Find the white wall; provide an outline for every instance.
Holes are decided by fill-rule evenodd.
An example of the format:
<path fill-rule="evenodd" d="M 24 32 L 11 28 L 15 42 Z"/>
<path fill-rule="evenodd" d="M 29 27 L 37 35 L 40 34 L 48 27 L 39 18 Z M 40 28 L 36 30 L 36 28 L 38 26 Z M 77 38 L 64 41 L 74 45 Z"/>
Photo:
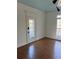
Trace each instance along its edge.
<path fill-rule="evenodd" d="M 45 30 L 44 32 L 45 28 L 45 13 L 37 9 L 30 7 L 26 5 L 20 4 L 22 3 L 17 3 L 17 47 L 23 46 L 23 45 L 27 44 L 27 40 L 26 37 L 27 39 L 26 34 L 26 26 L 25 28 L 26 23 L 25 16 L 25 12 L 23 11 L 25 11 L 29 13 L 31 12 L 32 14 L 32 12 L 37 15 L 35 16 L 36 18 L 36 35 L 37 37 L 34 41 L 41 38 L 45 36 Z"/>
<path fill-rule="evenodd" d="M 21 46 L 26 44 L 26 39 L 25 26 L 25 22 L 23 10 L 17 6 L 17 47 Z"/>
<path fill-rule="evenodd" d="M 52 38 L 56 39 L 56 28 L 57 22 L 56 15 L 57 17 L 57 12 L 46 12 L 46 37 Z"/>

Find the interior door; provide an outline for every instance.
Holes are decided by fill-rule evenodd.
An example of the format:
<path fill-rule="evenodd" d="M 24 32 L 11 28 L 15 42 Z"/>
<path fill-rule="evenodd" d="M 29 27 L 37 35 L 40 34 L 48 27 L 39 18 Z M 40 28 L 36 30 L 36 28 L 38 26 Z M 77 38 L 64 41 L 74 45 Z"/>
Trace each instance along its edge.
<path fill-rule="evenodd" d="M 26 29 L 26 34 L 28 42 L 29 43 L 35 40 L 36 36 L 36 25 L 35 27 L 36 23 L 35 15 L 32 13 L 27 13 L 27 17 L 26 22 L 27 22 Z"/>
<path fill-rule="evenodd" d="M 27 29 L 28 29 L 28 33 L 27 33 L 29 38 L 29 42 L 32 42 L 35 38 L 35 20 L 31 18 L 29 18 L 28 21 L 29 24 L 27 25 L 29 25 Z"/>

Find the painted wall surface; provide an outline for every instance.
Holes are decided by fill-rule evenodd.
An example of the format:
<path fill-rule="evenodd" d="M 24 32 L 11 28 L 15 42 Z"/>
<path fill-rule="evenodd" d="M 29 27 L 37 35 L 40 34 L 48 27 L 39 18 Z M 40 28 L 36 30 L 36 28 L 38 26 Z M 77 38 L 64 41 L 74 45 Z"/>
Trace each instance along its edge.
<path fill-rule="evenodd" d="M 56 16 L 57 18 L 57 12 L 47 12 L 46 15 L 46 37 L 52 38 L 56 39 L 56 31 L 57 21 Z"/>
<path fill-rule="evenodd" d="M 56 10 L 56 6 L 52 3 L 52 0 L 16 0 L 19 2 L 23 4 L 28 5 L 34 8 L 36 8 L 43 11 L 55 11 Z"/>
<path fill-rule="evenodd" d="M 25 27 L 25 23 L 26 25 L 25 21 L 24 17 L 25 19 L 23 11 L 21 8 L 17 7 L 17 47 L 21 46 L 26 44 L 26 35 L 25 30 L 26 32 Z"/>
<path fill-rule="evenodd" d="M 44 32 L 45 28 L 45 13 L 37 9 L 30 7 L 26 5 L 20 4 L 22 3 L 17 3 L 17 47 L 23 46 L 24 45 L 28 43 L 26 37 L 27 39 L 26 34 L 26 25 L 25 12 L 24 12 L 25 10 L 27 14 L 27 11 L 29 15 L 31 15 L 30 12 L 35 14 L 36 16 L 35 15 L 36 21 L 36 39 L 32 41 L 34 41 L 41 38 L 45 36 L 45 30 Z"/>

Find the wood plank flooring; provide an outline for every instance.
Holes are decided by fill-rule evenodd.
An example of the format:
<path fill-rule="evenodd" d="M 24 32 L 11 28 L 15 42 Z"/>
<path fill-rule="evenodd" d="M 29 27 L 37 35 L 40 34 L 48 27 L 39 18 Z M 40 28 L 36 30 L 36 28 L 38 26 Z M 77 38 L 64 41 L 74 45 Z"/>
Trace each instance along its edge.
<path fill-rule="evenodd" d="M 61 42 L 59 41 L 54 40 L 46 38 L 44 38 L 40 40 L 32 43 L 30 44 L 28 44 L 24 46 L 17 49 L 17 59 L 61 59 Z"/>

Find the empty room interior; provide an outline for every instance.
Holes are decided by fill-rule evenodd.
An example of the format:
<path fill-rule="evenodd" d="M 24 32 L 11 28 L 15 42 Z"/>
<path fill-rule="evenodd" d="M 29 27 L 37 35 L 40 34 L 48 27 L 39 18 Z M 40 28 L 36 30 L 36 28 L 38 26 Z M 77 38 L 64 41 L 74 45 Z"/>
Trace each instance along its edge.
<path fill-rule="evenodd" d="M 61 59 L 61 9 L 60 11 L 61 7 L 60 5 L 59 5 L 61 1 L 59 0 L 17 0 L 17 59 Z"/>

